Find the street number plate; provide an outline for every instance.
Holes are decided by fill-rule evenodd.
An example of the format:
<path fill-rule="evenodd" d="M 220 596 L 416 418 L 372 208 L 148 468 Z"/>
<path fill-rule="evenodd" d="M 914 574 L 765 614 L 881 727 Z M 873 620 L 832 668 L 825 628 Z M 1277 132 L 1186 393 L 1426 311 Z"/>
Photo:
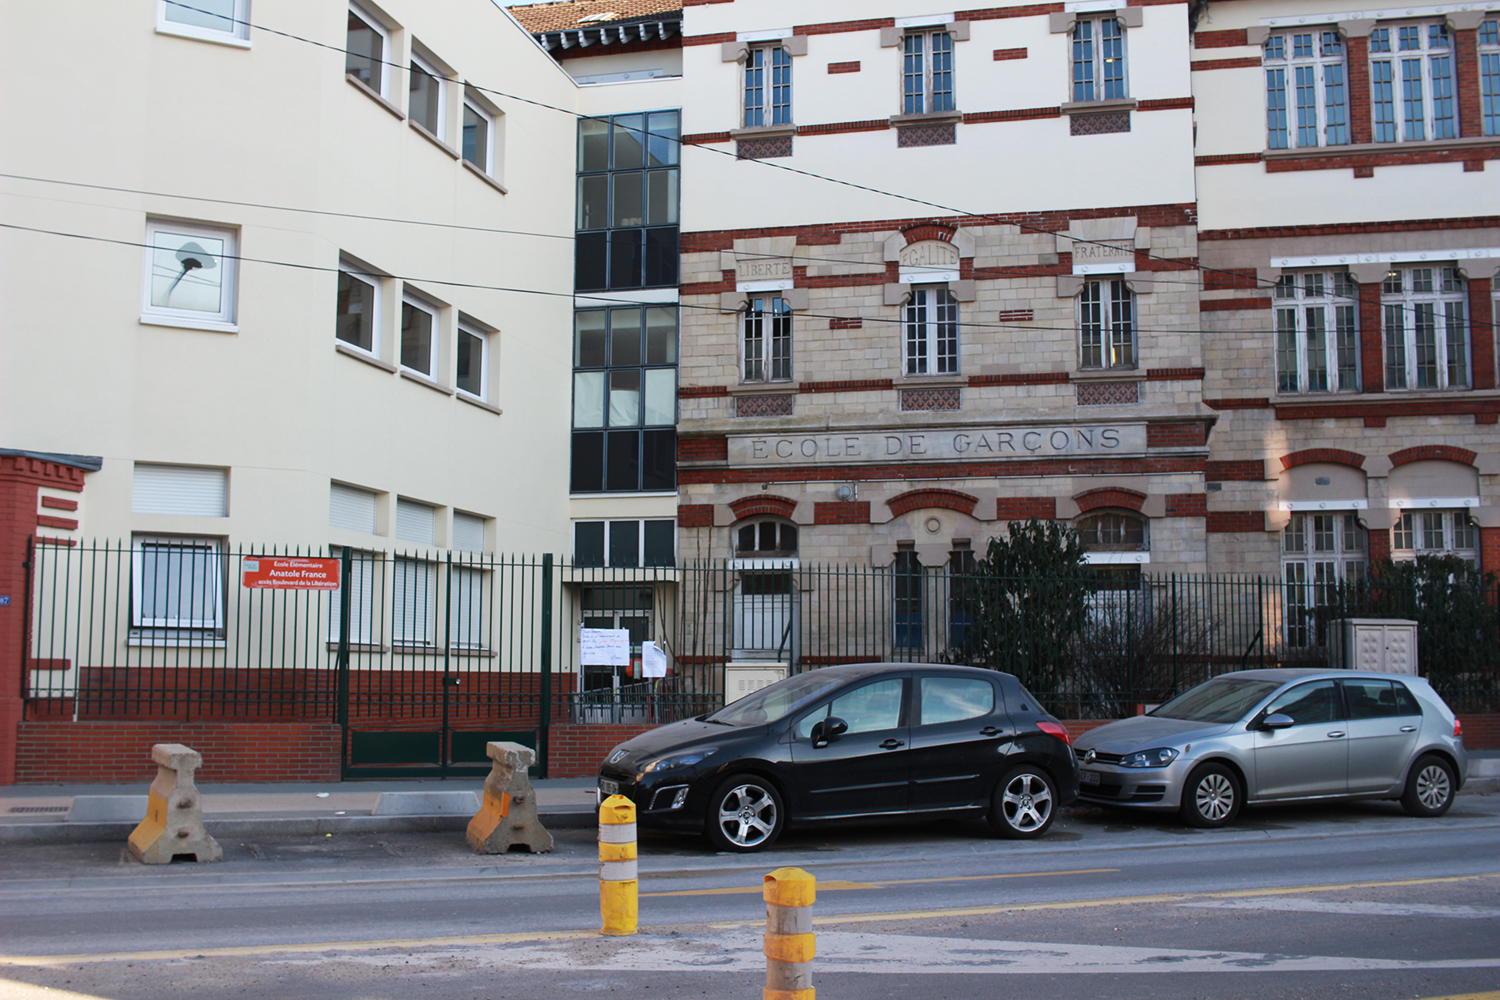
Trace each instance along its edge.
<path fill-rule="evenodd" d="M 1081 771 L 1079 776 L 1080 784 L 1085 785 L 1096 785 L 1100 784 L 1100 774 L 1097 772 L 1085 771 Z"/>
<path fill-rule="evenodd" d="M 620 787 L 618 782 L 601 778 L 599 781 L 599 790 L 602 796 L 606 796 L 618 794 Z"/>

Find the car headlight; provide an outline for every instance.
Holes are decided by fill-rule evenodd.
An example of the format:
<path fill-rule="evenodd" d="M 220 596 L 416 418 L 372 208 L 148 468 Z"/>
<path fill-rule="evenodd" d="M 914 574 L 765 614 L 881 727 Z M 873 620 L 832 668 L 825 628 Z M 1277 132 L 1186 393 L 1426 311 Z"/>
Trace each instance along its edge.
<path fill-rule="evenodd" d="M 1180 751 L 1174 748 L 1156 748 L 1125 755 L 1121 761 L 1121 767 L 1140 768 L 1163 767 L 1169 764 L 1179 756 Z"/>
<path fill-rule="evenodd" d="M 657 758 L 646 763 L 641 769 L 642 773 L 650 773 L 690 766 L 699 763 L 718 750 L 713 747 L 708 747 Z"/>

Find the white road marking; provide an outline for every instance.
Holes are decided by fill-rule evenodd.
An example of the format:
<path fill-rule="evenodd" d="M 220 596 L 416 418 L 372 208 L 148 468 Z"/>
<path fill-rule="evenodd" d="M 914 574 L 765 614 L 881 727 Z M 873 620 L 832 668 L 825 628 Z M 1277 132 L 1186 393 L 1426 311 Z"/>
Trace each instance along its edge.
<path fill-rule="evenodd" d="M 1338 972 L 1500 968 L 1500 957 L 1428 961 L 1334 956 L 1318 956 L 1061 943 L 1047 943 L 911 936 L 835 931 L 817 933 L 814 974 L 853 972 L 865 974 L 1082 974 L 1270 972 Z M 412 953 L 402 957 L 409 965 L 450 963 L 454 960 L 535 970 L 579 970 L 633 972 L 714 971 L 752 974 L 765 968 L 761 934 L 736 931 L 713 935 L 674 937 L 639 936 Z M 364 953 L 326 956 L 321 961 L 348 961 L 380 965 L 389 963 L 389 956 Z"/>
<path fill-rule="evenodd" d="M 1336 902 L 1287 897 L 1259 897 L 1261 898 L 1220 899 L 1178 904 L 1187 907 L 1266 910 L 1358 916 L 1383 916 L 1473 919 L 1500 919 L 1500 908 L 1454 905 L 1386 903 L 1369 901 Z"/>

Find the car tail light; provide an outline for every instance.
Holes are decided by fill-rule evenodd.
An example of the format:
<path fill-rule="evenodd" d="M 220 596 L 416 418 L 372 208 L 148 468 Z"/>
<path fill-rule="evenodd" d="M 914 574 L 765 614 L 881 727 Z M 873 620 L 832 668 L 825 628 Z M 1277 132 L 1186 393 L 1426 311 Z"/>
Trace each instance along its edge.
<path fill-rule="evenodd" d="M 1070 747 L 1072 744 L 1071 737 L 1066 728 L 1059 723 L 1050 721 L 1038 721 L 1037 728 L 1044 732 L 1054 736 L 1060 739 Z"/>
<path fill-rule="evenodd" d="M 1460 741 L 1462 740 L 1462 725 L 1459 719 L 1455 718 L 1453 736 Z"/>

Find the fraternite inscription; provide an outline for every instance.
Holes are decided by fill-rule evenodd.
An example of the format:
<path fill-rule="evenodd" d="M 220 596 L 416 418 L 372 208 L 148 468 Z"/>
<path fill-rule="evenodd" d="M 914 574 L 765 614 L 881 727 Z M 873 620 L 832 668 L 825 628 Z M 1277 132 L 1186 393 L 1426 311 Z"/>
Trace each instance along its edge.
<path fill-rule="evenodd" d="M 1146 432 L 1144 423 L 956 428 L 911 428 L 874 432 L 731 436 L 728 441 L 728 456 L 731 466 L 768 466 L 819 463 L 880 463 L 914 461 L 975 461 L 1056 456 L 1103 457 L 1144 453 L 1146 446 Z"/>

